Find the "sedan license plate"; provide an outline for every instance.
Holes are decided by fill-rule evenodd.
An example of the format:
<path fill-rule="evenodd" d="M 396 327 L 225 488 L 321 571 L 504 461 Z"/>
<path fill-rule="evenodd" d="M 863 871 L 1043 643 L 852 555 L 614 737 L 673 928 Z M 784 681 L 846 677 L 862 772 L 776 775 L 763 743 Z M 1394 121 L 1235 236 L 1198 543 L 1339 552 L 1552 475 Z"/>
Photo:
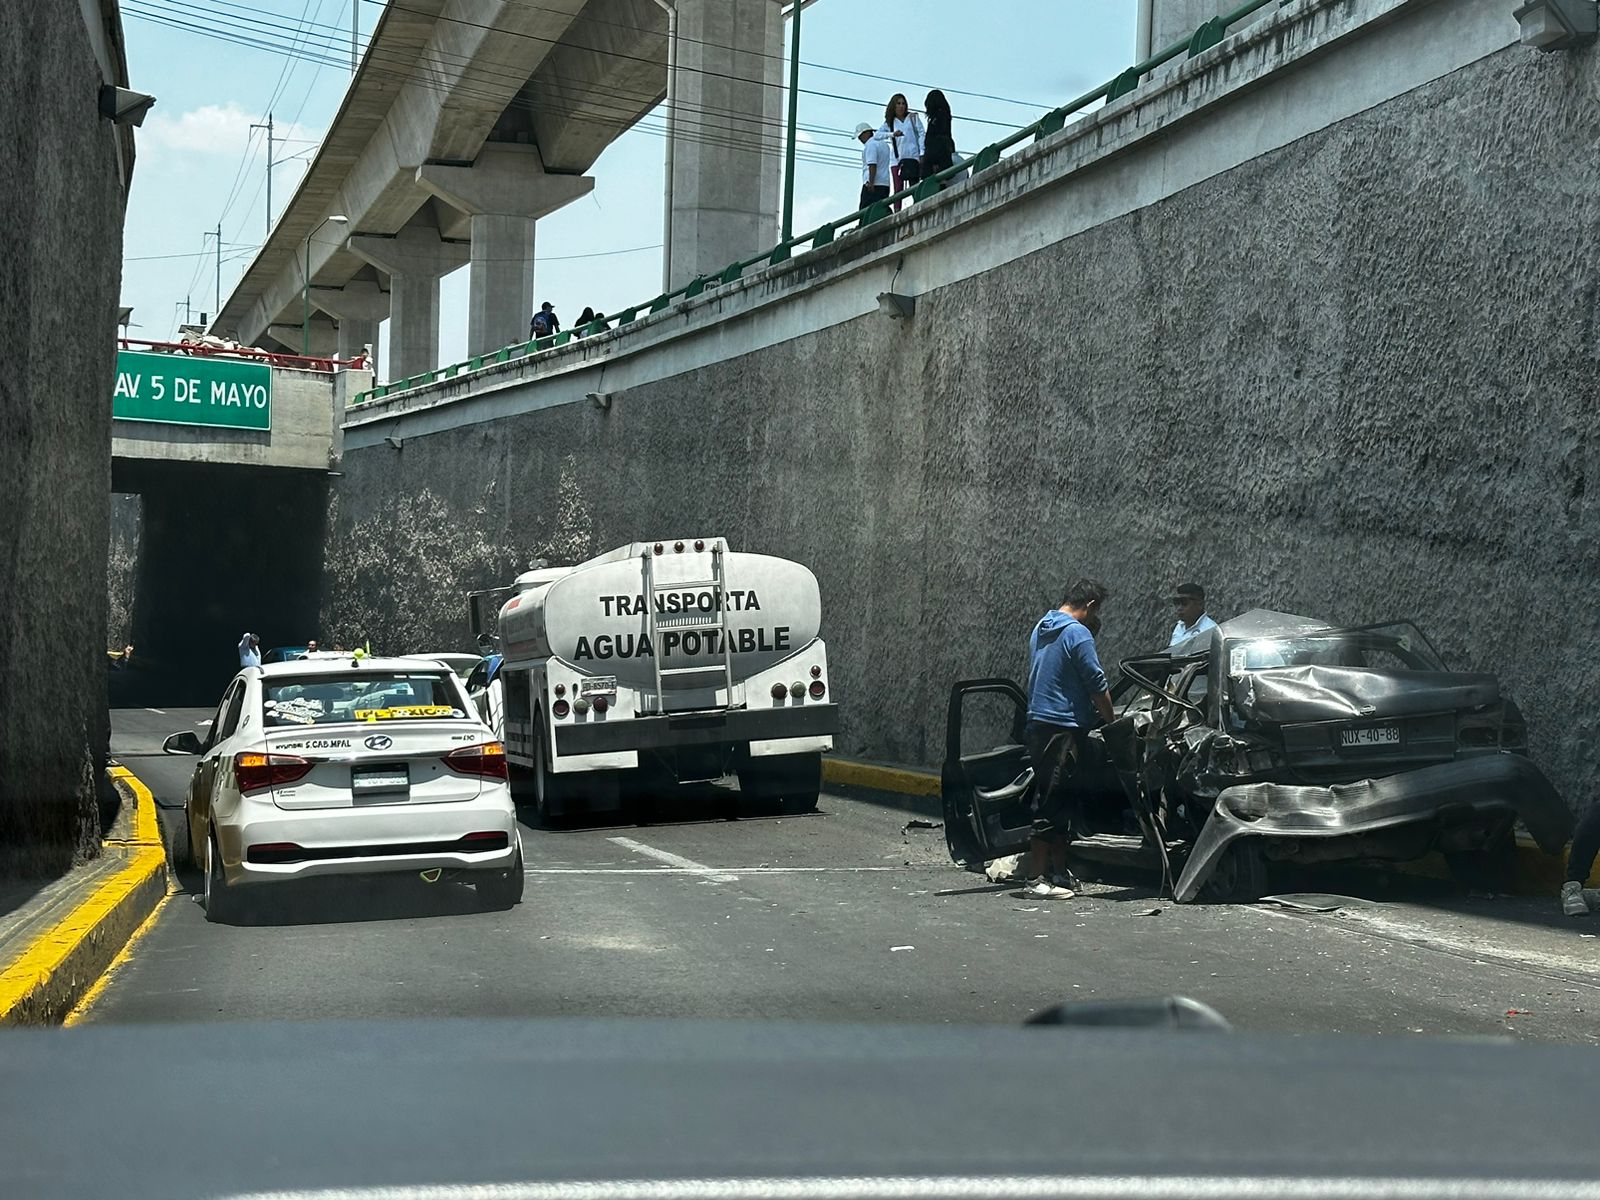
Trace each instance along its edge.
<path fill-rule="evenodd" d="M 1340 730 L 1339 744 L 1342 749 L 1359 749 L 1397 746 L 1401 743 L 1400 728 L 1396 725 L 1385 725 Z"/>
<path fill-rule="evenodd" d="M 409 771 L 405 764 L 374 767 L 358 767 L 352 769 L 352 790 L 359 794 L 401 792 L 409 790 Z"/>
<path fill-rule="evenodd" d="M 579 695 L 602 694 L 609 694 L 617 692 L 617 678 L 613 676 L 603 676 L 599 677 L 587 677 L 581 680 L 579 690 Z"/>

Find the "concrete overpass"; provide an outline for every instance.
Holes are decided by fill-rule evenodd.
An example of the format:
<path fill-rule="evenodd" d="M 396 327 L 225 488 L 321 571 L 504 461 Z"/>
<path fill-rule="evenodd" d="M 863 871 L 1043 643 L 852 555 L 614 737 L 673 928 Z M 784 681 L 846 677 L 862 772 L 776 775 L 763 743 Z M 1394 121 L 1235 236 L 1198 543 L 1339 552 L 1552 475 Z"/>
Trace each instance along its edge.
<path fill-rule="evenodd" d="M 674 155 L 675 205 L 668 236 L 675 272 L 686 278 L 775 239 L 779 155 L 768 122 L 777 118 L 782 72 L 782 6 L 775 0 L 403 0 L 385 8 L 337 117 L 293 198 L 210 328 L 248 344 L 300 350 L 309 244 L 310 352 L 350 357 L 377 340 L 377 323 L 391 319 L 389 377 L 405 377 L 438 366 L 439 280 L 470 262 L 469 348 L 476 355 L 525 338 L 531 312 L 537 219 L 593 190 L 587 171 L 607 146 L 657 105 L 667 94 L 669 56 L 680 81 L 677 102 L 691 117 Z M 669 9 L 674 10 L 675 53 L 669 55 Z"/>
<path fill-rule="evenodd" d="M 370 385 L 370 371 L 305 360 L 277 360 L 127 342 L 119 351 L 112 398 L 111 491 L 140 496 L 140 533 L 132 601 L 132 638 L 142 657 L 175 670 L 175 684 L 215 689 L 219 672 L 229 665 L 228 649 L 246 627 L 288 642 L 314 628 L 321 599 L 320 576 L 331 482 L 340 466 L 343 412 L 349 391 Z"/>

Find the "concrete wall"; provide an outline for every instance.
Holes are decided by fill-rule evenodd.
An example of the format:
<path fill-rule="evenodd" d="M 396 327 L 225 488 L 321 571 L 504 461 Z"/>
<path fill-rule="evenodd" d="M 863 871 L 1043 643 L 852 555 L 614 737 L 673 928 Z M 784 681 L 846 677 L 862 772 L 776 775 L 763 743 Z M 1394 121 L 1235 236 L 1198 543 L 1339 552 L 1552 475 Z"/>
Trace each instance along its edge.
<path fill-rule="evenodd" d="M 137 495 L 118 493 L 111 497 L 109 546 L 107 561 L 107 649 L 119 648 L 127 644 L 132 635 L 132 612 L 142 519 L 142 499 Z"/>
<path fill-rule="evenodd" d="M 117 136 L 95 105 L 102 74 L 79 4 L 9 5 L 0 26 L 0 212 L 5 213 L 6 235 L 0 243 L 0 345 L 6 349 L 0 391 L 0 680 L 0 877 L 58 870 L 97 851 L 99 832 L 95 801 L 107 741 L 105 664 L 109 414 L 120 267 L 123 200 Z"/>
<path fill-rule="evenodd" d="M 1164 642 L 1171 617 L 1160 596 L 1179 578 L 1207 582 L 1219 616 L 1262 605 L 1350 621 L 1415 617 L 1455 662 L 1500 672 L 1531 718 L 1534 751 L 1575 804 L 1600 785 L 1591 721 L 1600 681 L 1600 611 L 1589 601 L 1600 557 L 1594 421 L 1600 220 L 1600 54 L 1541 56 L 1517 47 L 1503 5 L 1304 2 L 1088 122 L 1066 142 L 936 202 L 970 219 L 941 227 L 939 207 L 668 318 L 676 333 L 637 333 L 638 356 L 600 342 L 518 381 L 512 371 L 435 390 L 349 427 L 330 556 L 330 591 L 342 617 L 394 650 L 467 641 L 458 591 L 508 578 L 511 565 L 546 543 L 598 549 L 637 538 L 725 534 L 738 546 L 803 559 L 821 578 L 844 752 L 928 765 L 941 757 L 945 692 L 956 678 L 1021 672 L 1026 632 L 1070 575 L 1099 575 L 1116 593 L 1101 646 L 1108 660 Z M 904 262 L 899 287 L 919 296 L 909 325 L 862 310 Z M 1374 21 L 1366 40 L 1339 42 L 1334 26 L 1355 14 Z M 1306 57 L 1280 80 L 1261 59 L 1300 45 Z M 583 390 L 612 390 L 608 412 L 581 402 Z M 378 428 L 404 435 L 400 452 L 374 440 Z M 1060 182 L 1019 190 L 1050 169 Z M 397 474 L 419 491 L 396 495 Z"/>

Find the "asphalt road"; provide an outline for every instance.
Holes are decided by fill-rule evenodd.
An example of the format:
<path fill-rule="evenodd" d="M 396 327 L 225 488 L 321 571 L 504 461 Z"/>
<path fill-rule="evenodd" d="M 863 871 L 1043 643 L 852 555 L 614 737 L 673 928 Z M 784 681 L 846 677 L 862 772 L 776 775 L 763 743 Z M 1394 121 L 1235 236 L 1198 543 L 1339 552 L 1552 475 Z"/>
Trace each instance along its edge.
<path fill-rule="evenodd" d="M 950 865 L 939 830 L 906 827 L 911 816 L 861 796 L 825 795 L 817 815 L 729 819 L 729 791 L 707 788 L 688 796 L 655 797 L 648 818 L 559 831 L 525 828 L 526 900 L 510 912 L 478 912 L 471 887 L 398 876 L 382 882 L 325 881 L 285 888 L 252 925 L 208 925 L 188 875 L 82 1018 L 101 1023 L 264 1019 L 540 1016 L 728 1017 L 1013 1023 L 1057 1002 L 1185 994 L 1211 1004 L 1242 1029 L 1295 1031 L 1498 1035 L 1579 1042 L 1600 1042 L 1600 922 L 1562 922 L 1549 899 L 1467 898 L 1451 885 L 1345 868 L 1290 882 L 1341 895 L 1337 912 L 1300 912 L 1276 905 L 1172 906 L 1140 879 L 1092 884 L 1079 899 L 1044 904 L 1015 898 Z M 192 760 L 159 754 L 161 737 L 211 715 L 199 710 L 114 710 L 113 752 L 166 805 L 179 805 Z"/>

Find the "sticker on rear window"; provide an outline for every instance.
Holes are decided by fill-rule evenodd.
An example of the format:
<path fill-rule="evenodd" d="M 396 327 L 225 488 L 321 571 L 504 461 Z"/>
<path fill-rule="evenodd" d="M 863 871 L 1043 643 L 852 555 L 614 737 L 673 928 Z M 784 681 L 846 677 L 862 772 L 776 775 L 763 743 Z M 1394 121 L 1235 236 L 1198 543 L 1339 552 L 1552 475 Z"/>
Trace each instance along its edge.
<path fill-rule="evenodd" d="M 408 706 L 373 709 L 357 709 L 354 715 L 357 720 L 369 721 L 428 718 L 447 717 L 459 717 L 464 715 L 460 710 L 447 706 L 425 705 L 423 706 Z"/>

